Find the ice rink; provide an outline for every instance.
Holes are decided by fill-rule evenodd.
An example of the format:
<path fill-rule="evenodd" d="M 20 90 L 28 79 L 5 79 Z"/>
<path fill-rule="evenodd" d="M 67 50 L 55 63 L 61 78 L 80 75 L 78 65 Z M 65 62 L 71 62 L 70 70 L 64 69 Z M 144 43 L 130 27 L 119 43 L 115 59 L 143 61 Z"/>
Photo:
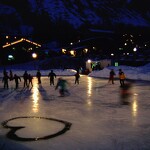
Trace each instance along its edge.
<path fill-rule="evenodd" d="M 150 116 L 149 118 L 150 110 L 150 82 L 142 81 L 137 81 L 133 82 L 129 90 L 122 91 L 118 80 L 115 81 L 115 84 L 108 84 L 108 79 L 94 78 L 86 76 L 81 76 L 79 85 L 74 83 L 74 76 L 65 76 L 62 78 L 66 79 L 69 83 L 68 89 L 70 93 L 70 96 L 62 97 L 59 96 L 59 90 L 55 90 L 55 86 L 51 86 L 48 77 L 42 77 L 42 85 L 37 84 L 37 80 L 34 76 L 33 83 L 33 87 L 23 88 L 23 78 L 19 85 L 19 89 L 15 89 L 14 81 L 9 81 L 9 89 L 3 89 L 3 82 L 0 83 L 0 118 L 1 122 L 0 131 L 0 150 L 76 150 L 150 150 Z M 122 101 L 129 102 L 123 106 Z M 58 77 L 54 80 L 56 85 Z"/>

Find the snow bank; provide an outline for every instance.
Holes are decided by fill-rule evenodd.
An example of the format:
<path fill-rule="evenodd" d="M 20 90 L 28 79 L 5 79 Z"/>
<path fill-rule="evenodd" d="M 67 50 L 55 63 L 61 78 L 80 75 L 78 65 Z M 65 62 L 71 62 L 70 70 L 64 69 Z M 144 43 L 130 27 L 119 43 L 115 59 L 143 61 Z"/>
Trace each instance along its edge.
<path fill-rule="evenodd" d="M 116 78 L 118 78 L 118 73 L 120 68 L 121 69 L 123 70 L 125 74 L 127 79 L 139 80 L 143 80 L 150 81 L 150 63 L 146 65 L 141 67 L 142 66 L 138 67 L 124 66 L 116 66 L 118 67 L 112 66 L 108 67 L 103 69 L 103 70 L 92 71 L 89 75 L 89 76 L 94 77 L 103 77 L 107 78 L 109 77 L 109 73 L 111 69 L 115 69 L 114 70 L 116 74 Z"/>

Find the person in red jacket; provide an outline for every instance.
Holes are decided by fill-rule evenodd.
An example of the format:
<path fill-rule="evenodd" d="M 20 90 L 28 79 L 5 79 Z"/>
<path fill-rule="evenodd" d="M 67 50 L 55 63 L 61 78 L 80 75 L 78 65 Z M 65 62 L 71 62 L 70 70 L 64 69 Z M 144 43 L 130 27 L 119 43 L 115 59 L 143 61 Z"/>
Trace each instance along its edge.
<path fill-rule="evenodd" d="M 113 69 L 111 69 L 109 77 L 109 79 L 108 83 L 112 82 L 113 85 L 114 83 L 114 76 L 116 75 Z"/>

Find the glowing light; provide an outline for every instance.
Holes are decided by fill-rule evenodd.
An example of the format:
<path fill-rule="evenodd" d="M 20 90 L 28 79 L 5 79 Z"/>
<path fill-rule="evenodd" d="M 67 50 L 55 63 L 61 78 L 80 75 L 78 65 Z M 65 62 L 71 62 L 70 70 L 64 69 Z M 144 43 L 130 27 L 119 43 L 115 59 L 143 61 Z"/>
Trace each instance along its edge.
<path fill-rule="evenodd" d="M 70 53 L 72 56 L 75 56 L 75 51 L 73 50 L 71 50 Z"/>
<path fill-rule="evenodd" d="M 34 59 L 37 58 L 37 54 L 35 53 L 33 53 L 32 56 Z"/>
<path fill-rule="evenodd" d="M 137 50 L 136 46 L 133 50 L 135 53 Z"/>
<path fill-rule="evenodd" d="M 91 63 L 91 60 L 86 61 L 89 63 Z"/>
<path fill-rule="evenodd" d="M 66 54 L 67 50 L 66 49 L 62 49 L 62 53 Z"/>
<path fill-rule="evenodd" d="M 83 51 L 85 52 L 83 53 L 87 53 L 88 51 L 88 49 L 86 47 Z"/>
<path fill-rule="evenodd" d="M 113 52 L 112 54 L 111 52 L 111 56 L 114 56 Z"/>
<path fill-rule="evenodd" d="M 34 45 L 41 47 L 41 45 L 31 41 L 24 38 L 21 38 L 21 39 L 13 42 L 9 44 L 3 45 L 2 47 L 4 48 L 9 46 L 12 45 L 19 43 L 23 41 L 26 41 L 33 44 Z"/>

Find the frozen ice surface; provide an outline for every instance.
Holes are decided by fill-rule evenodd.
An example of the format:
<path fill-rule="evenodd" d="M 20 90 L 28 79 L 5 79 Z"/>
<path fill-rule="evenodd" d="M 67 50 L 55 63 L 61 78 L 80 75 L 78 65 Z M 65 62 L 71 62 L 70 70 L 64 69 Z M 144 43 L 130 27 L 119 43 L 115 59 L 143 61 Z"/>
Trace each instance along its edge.
<path fill-rule="evenodd" d="M 107 79 L 95 78 L 85 76 L 81 76 L 79 85 L 74 85 L 74 76 L 63 76 L 69 83 L 68 89 L 72 95 L 64 97 L 59 97 L 59 91 L 54 89 L 56 86 L 50 86 L 48 77 L 42 77 L 42 85 L 37 84 L 37 80 L 34 76 L 33 83 L 33 87 L 23 89 L 23 80 L 19 85 L 19 89 L 15 90 L 14 81 L 10 81 L 10 88 L 4 90 L 2 82 L 0 85 L 0 118 L 1 122 L 17 117 L 31 116 L 51 118 L 60 119 L 72 123 L 71 129 L 59 136 L 49 139 L 26 142 L 28 141 L 17 141 L 7 138 L 6 134 L 11 130 L 0 126 L 0 150 L 74 150 L 150 150 L 150 116 L 149 118 L 150 110 L 150 86 L 149 82 L 143 81 L 134 81 L 130 90 L 130 95 L 127 100 L 129 101 L 130 105 L 122 105 L 120 102 L 122 101 L 120 93 L 120 88 L 119 81 L 115 79 L 115 85 L 109 84 Z M 43 119 L 21 118 L 8 122 L 8 125 L 15 126 L 25 126 L 25 128 L 19 130 L 15 133 L 21 137 L 26 137 L 28 138 L 44 136 L 54 133 L 62 129 L 64 125 L 58 122 Z M 57 81 L 58 76 L 55 80 L 55 85 Z"/>

